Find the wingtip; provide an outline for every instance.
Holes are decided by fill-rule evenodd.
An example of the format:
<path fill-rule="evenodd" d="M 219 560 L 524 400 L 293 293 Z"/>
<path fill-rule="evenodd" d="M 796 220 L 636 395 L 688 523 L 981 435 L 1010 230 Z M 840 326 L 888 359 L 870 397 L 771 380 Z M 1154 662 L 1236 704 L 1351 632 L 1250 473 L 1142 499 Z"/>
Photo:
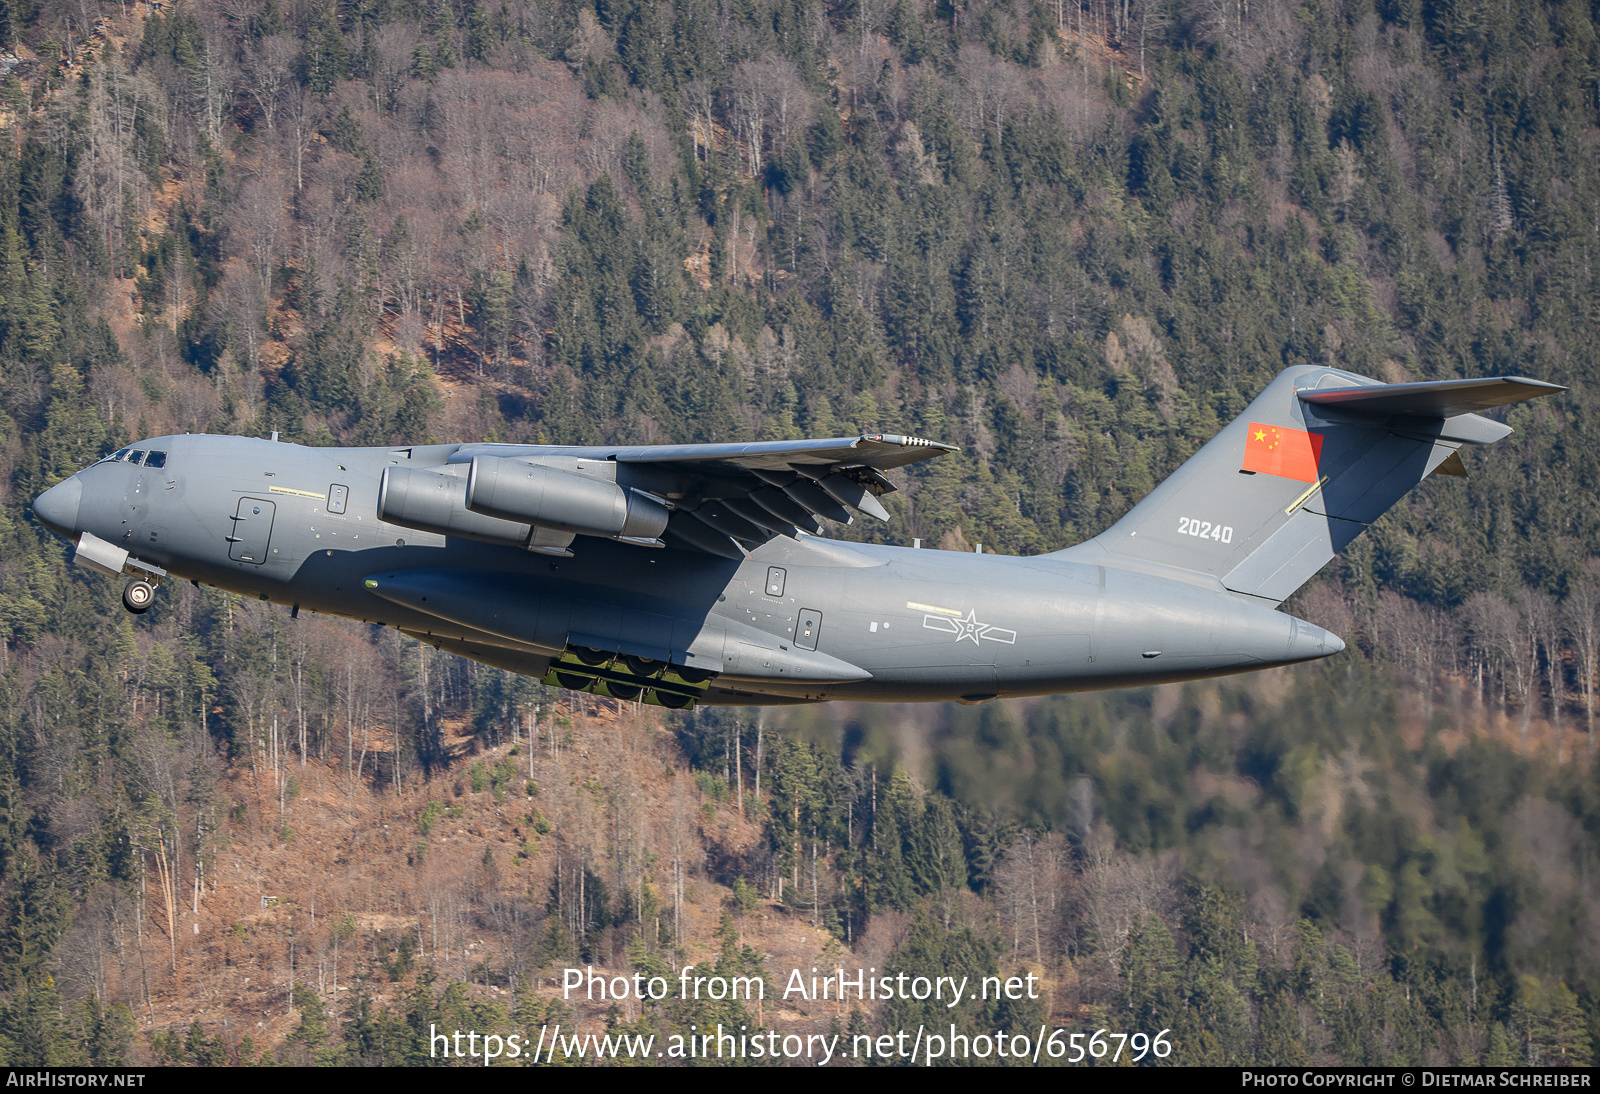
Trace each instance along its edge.
<path fill-rule="evenodd" d="M 923 447 L 936 449 L 944 451 L 959 451 L 958 447 L 946 443 L 908 435 L 888 434 L 862 434 L 858 440 L 863 441 L 889 444 L 903 447 Z"/>
<path fill-rule="evenodd" d="M 1508 376 L 1502 378 L 1503 380 L 1537 389 L 1542 389 L 1535 397 L 1565 392 L 1571 389 L 1567 386 L 1520 376 Z"/>

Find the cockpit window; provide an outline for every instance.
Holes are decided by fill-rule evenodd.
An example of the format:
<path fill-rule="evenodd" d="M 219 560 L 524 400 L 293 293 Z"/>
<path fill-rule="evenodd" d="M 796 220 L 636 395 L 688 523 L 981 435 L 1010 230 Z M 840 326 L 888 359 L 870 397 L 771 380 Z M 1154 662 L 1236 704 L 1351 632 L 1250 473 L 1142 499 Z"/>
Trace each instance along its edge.
<path fill-rule="evenodd" d="M 167 455 L 164 451 L 149 451 L 125 448 L 103 458 L 101 462 L 125 462 L 152 468 L 164 468 Z"/>

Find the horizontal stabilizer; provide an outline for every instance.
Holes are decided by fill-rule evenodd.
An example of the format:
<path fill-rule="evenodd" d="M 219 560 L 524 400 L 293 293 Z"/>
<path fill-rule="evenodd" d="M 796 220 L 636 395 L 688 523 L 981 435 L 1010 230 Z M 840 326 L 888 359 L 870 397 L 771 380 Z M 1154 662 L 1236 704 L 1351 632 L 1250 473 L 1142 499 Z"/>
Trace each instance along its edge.
<path fill-rule="evenodd" d="M 1521 377 L 1497 377 L 1491 378 L 1347 387 L 1298 392 L 1300 400 L 1331 410 L 1365 415 L 1386 416 L 1396 415 L 1429 418 L 1447 418 L 1494 408 L 1564 391 L 1566 387 Z"/>

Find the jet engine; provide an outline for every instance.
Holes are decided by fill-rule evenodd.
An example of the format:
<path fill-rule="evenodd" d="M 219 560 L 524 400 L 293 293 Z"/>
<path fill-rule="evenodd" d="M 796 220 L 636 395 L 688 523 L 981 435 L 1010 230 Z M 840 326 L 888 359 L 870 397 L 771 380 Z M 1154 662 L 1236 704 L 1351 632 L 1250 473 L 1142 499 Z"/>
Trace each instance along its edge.
<path fill-rule="evenodd" d="M 444 535 L 492 543 L 518 546 L 542 553 L 567 555 L 572 536 L 562 532 L 531 526 L 526 522 L 501 519 L 468 510 L 463 501 L 463 485 L 461 477 L 392 466 L 385 469 L 379 490 L 378 517 L 388 523 Z"/>
<path fill-rule="evenodd" d="M 670 512 L 660 499 L 606 479 L 493 456 L 473 457 L 467 480 L 466 507 L 475 514 L 505 521 L 523 522 L 571 533 L 629 540 L 654 541 L 666 528 Z"/>

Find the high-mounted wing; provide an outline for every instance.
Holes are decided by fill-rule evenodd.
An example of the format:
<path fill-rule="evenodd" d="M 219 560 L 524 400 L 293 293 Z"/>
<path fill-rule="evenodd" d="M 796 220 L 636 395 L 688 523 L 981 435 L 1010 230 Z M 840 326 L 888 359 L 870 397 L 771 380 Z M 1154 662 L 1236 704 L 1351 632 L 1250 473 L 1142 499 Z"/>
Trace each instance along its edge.
<path fill-rule="evenodd" d="M 465 445 L 449 458 L 452 464 L 499 459 L 534 465 L 571 465 L 572 461 L 602 461 L 616 467 L 616 485 L 662 501 L 670 511 L 661 539 L 677 547 L 738 559 L 775 536 L 821 532 L 823 519 L 849 523 L 854 509 L 886 521 L 889 515 L 878 498 L 896 489 L 881 472 L 956 450 L 952 445 L 892 433 L 840 438 L 722 444 L 600 447 L 530 446 L 496 444 Z M 630 541 L 655 544 L 647 535 Z"/>

